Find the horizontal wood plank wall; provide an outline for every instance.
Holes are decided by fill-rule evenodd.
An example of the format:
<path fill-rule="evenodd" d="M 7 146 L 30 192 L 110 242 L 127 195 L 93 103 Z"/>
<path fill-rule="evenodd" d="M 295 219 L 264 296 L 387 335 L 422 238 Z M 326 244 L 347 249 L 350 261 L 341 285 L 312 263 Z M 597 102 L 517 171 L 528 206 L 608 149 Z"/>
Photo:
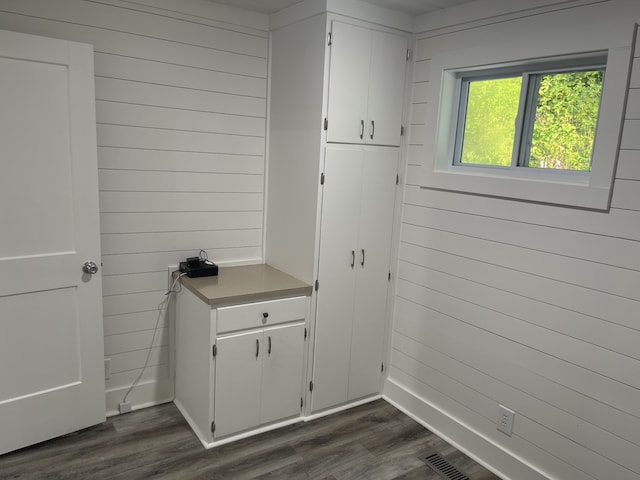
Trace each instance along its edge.
<path fill-rule="evenodd" d="M 424 189 L 415 182 L 424 156 L 429 155 L 425 132 L 436 127 L 427 123 L 430 59 L 425 53 L 430 38 L 418 35 L 408 152 L 408 171 L 403 214 L 388 391 L 392 400 L 403 390 L 413 399 L 414 413 L 419 411 L 415 398 L 448 417 L 448 424 L 434 420 L 434 427 L 473 453 L 475 444 L 459 432 L 459 425 L 523 462 L 521 478 L 549 478 L 571 480 L 640 480 L 640 86 L 640 43 L 636 47 L 611 211 L 604 213 Z M 495 430 L 499 403 L 517 412 L 512 438 Z M 628 17 L 640 21 L 640 8 L 632 2 L 611 2 L 607 9 L 625 8 Z M 491 466 L 504 474 L 515 470 L 498 460 Z M 477 449 L 487 463 L 501 455 L 488 455 Z"/>
<path fill-rule="evenodd" d="M 110 358 L 111 376 L 106 382 L 107 412 L 114 413 L 129 386 L 139 374 L 149 353 L 149 366 L 130 398 L 134 406 L 169 400 L 174 393 L 170 370 L 170 324 L 157 310 L 167 288 L 167 267 L 204 249 L 217 262 L 257 263 L 262 258 L 263 199 L 268 45 L 266 16 L 197 0 L 105 0 L 98 2 L 79 0 L 0 0 L 0 28 L 94 44 L 96 100 L 103 264 L 105 355 Z"/>

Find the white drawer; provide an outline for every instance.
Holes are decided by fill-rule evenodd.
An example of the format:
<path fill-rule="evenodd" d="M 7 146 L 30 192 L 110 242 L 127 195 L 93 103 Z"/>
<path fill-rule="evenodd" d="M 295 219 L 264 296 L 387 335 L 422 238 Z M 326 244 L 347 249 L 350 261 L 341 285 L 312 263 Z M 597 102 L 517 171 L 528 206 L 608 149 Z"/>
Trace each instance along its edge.
<path fill-rule="evenodd" d="M 304 320 L 306 313 L 307 296 L 288 298 L 223 307 L 217 309 L 217 333 L 222 333 L 247 329 L 271 326 L 271 325 L 299 320 Z"/>

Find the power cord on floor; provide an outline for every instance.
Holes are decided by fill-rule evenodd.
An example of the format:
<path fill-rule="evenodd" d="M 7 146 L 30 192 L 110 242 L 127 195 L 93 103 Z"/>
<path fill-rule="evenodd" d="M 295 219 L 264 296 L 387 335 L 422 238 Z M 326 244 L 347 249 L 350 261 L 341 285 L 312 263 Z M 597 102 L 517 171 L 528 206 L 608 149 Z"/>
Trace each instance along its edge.
<path fill-rule="evenodd" d="M 180 278 L 187 273 L 180 273 L 179 275 L 175 275 L 171 284 L 163 299 L 158 306 L 158 313 L 149 349 L 143 366 L 139 374 L 127 391 L 122 401 L 118 406 L 119 413 L 121 414 L 130 412 L 132 410 L 131 403 L 128 398 L 132 391 L 136 388 L 148 366 L 151 356 L 152 350 L 154 345 L 158 327 L 161 319 L 166 312 L 171 298 L 171 293 L 180 293 L 182 289 L 181 283 L 178 283 Z M 178 290 L 174 290 L 177 284 L 179 286 Z"/>

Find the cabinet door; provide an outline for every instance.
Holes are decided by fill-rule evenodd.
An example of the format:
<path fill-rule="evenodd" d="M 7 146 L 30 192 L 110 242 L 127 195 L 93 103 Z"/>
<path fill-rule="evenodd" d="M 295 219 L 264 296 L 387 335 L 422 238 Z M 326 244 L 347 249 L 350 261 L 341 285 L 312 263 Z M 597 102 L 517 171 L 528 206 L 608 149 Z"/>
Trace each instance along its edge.
<path fill-rule="evenodd" d="M 352 332 L 348 399 L 352 400 L 379 392 L 380 388 L 388 290 L 389 285 L 388 278 L 396 186 L 396 178 L 399 152 L 395 149 L 372 148 L 366 150 L 363 166 L 361 205 L 359 224 L 356 288 Z"/>
<path fill-rule="evenodd" d="M 371 39 L 371 32 L 366 29 L 338 22 L 332 22 L 332 42 L 330 56 L 328 101 L 328 125 L 326 141 L 330 142 L 345 143 L 364 143 L 366 132 L 368 88 L 370 65 Z"/>
<path fill-rule="evenodd" d="M 263 352 L 262 395 L 260 421 L 264 424 L 294 416 L 299 415 L 301 407 L 300 403 L 302 384 L 304 340 L 304 324 L 287 325 L 271 328 L 264 331 L 263 343 L 264 347 Z"/>
<path fill-rule="evenodd" d="M 401 128 L 405 80 L 407 39 L 401 36 L 373 30 L 372 35 L 371 63 L 369 79 L 368 112 L 366 142 L 370 144 L 400 146 L 401 134 Z"/>
<path fill-rule="evenodd" d="M 251 428 L 260 424 L 260 398 L 263 346 L 262 339 L 262 330 L 223 337 L 216 340 L 217 352 L 215 370 L 215 396 L 214 415 L 216 426 L 215 436 L 219 437 Z"/>
<path fill-rule="evenodd" d="M 358 228 L 360 206 L 362 161 L 364 154 L 361 147 L 332 146 L 326 148 L 325 161 L 325 181 L 323 189 L 319 262 L 319 288 L 317 296 L 313 380 L 312 410 L 316 411 L 345 402 L 348 394 L 350 347 L 351 349 L 351 328 L 354 302 Z"/>

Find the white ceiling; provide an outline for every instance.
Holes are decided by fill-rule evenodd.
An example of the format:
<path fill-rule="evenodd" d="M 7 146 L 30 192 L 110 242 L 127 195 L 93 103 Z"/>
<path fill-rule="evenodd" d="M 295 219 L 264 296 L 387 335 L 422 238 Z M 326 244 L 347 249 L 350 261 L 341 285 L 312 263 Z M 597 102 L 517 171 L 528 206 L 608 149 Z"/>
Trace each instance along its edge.
<path fill-rule="evenodd" d="M 362 0 L 362 1 L 413 15 L 417 15 L 443 9 L 462 4 L 469 3 L 476 0 Z M 214 2 L 254 11 L 268 14 L 276 12 L 294 4 L 298 3 L 303 0 L 213 0 Z"/>

